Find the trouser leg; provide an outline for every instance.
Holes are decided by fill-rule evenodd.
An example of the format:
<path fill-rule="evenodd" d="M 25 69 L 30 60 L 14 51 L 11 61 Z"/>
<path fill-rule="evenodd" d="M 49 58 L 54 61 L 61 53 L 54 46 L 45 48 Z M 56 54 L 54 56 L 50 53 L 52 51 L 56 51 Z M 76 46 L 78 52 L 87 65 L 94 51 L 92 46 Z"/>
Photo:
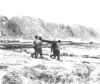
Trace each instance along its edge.
<path fill-rule="evenodd" d="M 37 59 L 39 52 L 36 51 L 35 54 L 35 59 L 36 57 Z"/>
<path fill-rule="evenodd" d="M 32 59 L 34 54 L 36 57 L 35 53 L 37 52 L 35 52 L 31 54 Z"/>
<path fill-rule="evenodd" d="M 38 54 L 37 50 L 36 52 L 35 50 L 35 58 L 37 58 Z"/>
<path fill-rule="evenodd" d="M 58 53 L 57 57 L 57 60 L 60 60 L 60 52 L 59 49 L 57 55 Z"/>
<path fill-rule="evenodd" d="M 31 54 L 32 59 L 33 57 L 34 54 L 36 58 L 36 48 L 34 48 L 34 53 Z"/>
<path fill-rule="evenodd" d="M 53 54 L 49 56 L 52 58 L 52 56 L 55 56 L 55 50 L 53 50 Z"/>
<path fill-rule="evenodd" d="M 56 55 L 54 55 L 53 59 L 57 58 L 56 57 Z"/>
<path fill-rule="evenodd" d="M 37 58 L 38 54 L 36 47 L 35 49 L 35 53 L 34 51 L 35 58 Z"/>
<path fill-rule="evenodd" d="M 52 58 L 53 55 L 54 57 L 54 52 L 53 54 L 49 56 Z"/>
<path fill-rule="evenodd" d="M 42 49 L 40 49 L 40 57 L 43 58 L 42 53 Z"/>
<path fill-rule="evenodd" d="M 53 59 L 55 59 L 57 55 L 57 50 L 54 50 L 54 55 Z"/>
<path fill-rule="evenodd" d="M 35 50 L 35 58 L 37 58 L 39 53 L 39 49 L 37 47 Z"/>

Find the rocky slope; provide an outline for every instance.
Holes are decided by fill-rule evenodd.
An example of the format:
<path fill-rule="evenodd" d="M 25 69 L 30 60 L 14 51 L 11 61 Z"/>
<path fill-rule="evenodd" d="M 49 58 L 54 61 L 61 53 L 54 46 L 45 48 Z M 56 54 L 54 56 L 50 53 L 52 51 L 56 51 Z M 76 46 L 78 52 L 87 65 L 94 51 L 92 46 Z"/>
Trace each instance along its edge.
<path fill-rule="evenodd" d="M 98 40 L 99 38 L 99 33 L 98 33 L 94 30 L 91 28 L 86 28 L 86 27 L 81 25 L 75 24 L 72 26 L 62 24 L 58 24 L 49 22 L 47 22 L 38 18 L 33 18 L 28 16 L 14 17 L 10 18 L 12 19 L 8 19 L 8 18 L 4 16 L 0 16 L 0 37 L 9 38 L 17 38 L 30 39 L 28 40 L 34 39 L 35 34 L 36 35 L 39 35 L 43 37 L 45 39 L 61 39 L 65 40 L 72 39 L 89 40 Z"/>

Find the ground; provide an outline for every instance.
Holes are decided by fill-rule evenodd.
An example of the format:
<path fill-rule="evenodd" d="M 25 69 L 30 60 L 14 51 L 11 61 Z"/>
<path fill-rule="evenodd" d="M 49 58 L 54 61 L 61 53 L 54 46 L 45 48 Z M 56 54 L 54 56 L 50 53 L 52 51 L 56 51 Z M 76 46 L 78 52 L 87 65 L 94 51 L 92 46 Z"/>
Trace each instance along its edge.
<path fill-rule="evenodd" d="M 31 48 L 23 49 L 3 50 L 1 48 L 0 53 L 0 84 L 99 84 L 100 82 L 100 57 L 100 48 L 92 47 L 94 48 L 87 47 L 89 48 L 82 46 L 73 46 L 69 45 L 71 46 L 62 46 L 61 49 L 61 55 L 60 59 L 62 59 L 59 61 L 55 59 L 51 59 L 50 56 L 50 48 L 43 48 L 43 59 L 41 59 L 39 55 L 37 59 L 33 58 L 31 58 L 31 53 L 35 51 Z"/>

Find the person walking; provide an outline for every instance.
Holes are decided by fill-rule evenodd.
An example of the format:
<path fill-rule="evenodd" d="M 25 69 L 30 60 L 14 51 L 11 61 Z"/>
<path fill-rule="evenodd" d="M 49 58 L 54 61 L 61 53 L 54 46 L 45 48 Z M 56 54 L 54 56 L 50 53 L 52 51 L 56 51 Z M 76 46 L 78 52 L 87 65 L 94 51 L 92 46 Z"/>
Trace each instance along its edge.
<path fill-rule="evenodd" d="M 56 56 L 57 55 L 56 50 L 57 43 L 58 42 L 54 41 L 51 46 L 51 53 L 52 53 L 54 54 L 50 55 L 50 58 L 52 58 L 52 56 Z"/>
<path fill-rule="evenodd" d="M 35 36 L 35 40 L 33 42 L 34 53 L 31 53 L 31 55 L 32 59 L 34 54 L 36 59 L 36 46 L 37 48 L 36 41 L 38 40 L 38 36 Z"/>
<path fill-rule="evenodd" d="M 55 49 L 56 55 L 54 55 L 54 60 L 57 55 L 57 60 L 60 60 L 60 46 L 61 40 L 58 40 L 56 47 L 56 51 Z"/>
<path fill-rule="evenodd" d="M 43 58 L 42 53 L 42 37 L 39 37 L 37 41 L 36 42 L 36 46 L 37 44 L 36 49 L 36 59 L 38 56 L 39 53 L 40 55 L 40 57 Z"/>

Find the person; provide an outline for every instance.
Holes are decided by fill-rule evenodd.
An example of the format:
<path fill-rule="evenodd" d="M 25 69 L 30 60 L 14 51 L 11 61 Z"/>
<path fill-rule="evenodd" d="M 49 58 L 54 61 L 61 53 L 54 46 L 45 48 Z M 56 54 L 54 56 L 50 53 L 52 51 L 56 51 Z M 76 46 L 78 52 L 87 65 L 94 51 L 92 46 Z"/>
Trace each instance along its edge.
<path fill-rule="evenodd" d="M 56 52 L 55 50 L 56 54 L 55 56 L 54 54 L 54 60 L 57 55 L 57 60 L 60 60 L 60 46 L 61 40 L 58 40 L 56 47 Z"/>
<path fill-rule="evenodd" d="M 36 59 L 39 53 L 40 55 L 40 57 L 43 58 L 42 53 L 42 37 L 39 37 L 37 41 L 36 42 L 36 46 L 37 44 L 36 49 Z"/>
<path fill-rule="evenodd" d="M 36 42 L 38 40 L 38 36 L 36 34 L 35 39 L 33 42 L 33 47 L 35 52 L 31 54 L 32 59 L 33 57 L 34 54 L 36 59 L 36 45 L 37 47 Z"/>
<path fill-rule="evenodd" d="M 49 56 L 52 58 L 53 57 L 51 56 L 56 56 L 56 45 L 57 45 L 56 41 L 54 41 L 51 46 L 51 54 L 53 51 L 53 54 Z"/>

